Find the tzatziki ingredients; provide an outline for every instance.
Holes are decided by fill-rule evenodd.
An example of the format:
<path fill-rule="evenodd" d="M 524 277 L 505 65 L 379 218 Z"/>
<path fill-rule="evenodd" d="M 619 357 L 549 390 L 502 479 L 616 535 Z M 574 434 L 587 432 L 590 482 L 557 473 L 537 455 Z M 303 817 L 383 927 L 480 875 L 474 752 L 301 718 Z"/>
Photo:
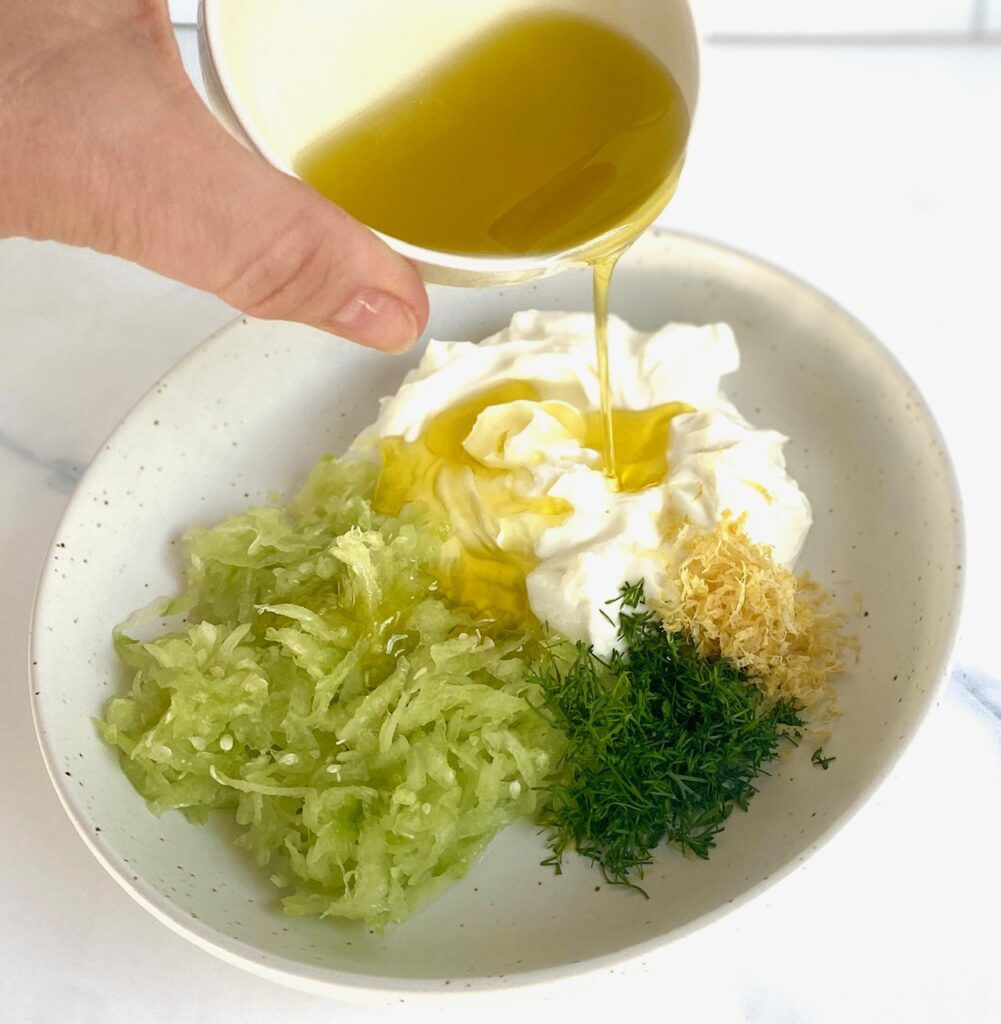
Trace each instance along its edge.
<path fill-rule="evenodd" d="M 813 521 L 808 501 L 785 470 L 784 435 L 750 426 L 720 392 L 721 379 L 740 365 L 734 335 L 727 325 L 669 325 L 653 332 L 638 331 L 616 317 L 610 320 L 610 341 L 617 356 L 611 394 L 618 460 L 619 486 L 603 470 L 598 368 L 593 342 L 593 317 L 583 314 L 528 311 L 516 314 L 507 328 L 479 343 L 430 341 L 419 365 L 384 404 L 376 425 L 359 439 L 354 452 L 382 463 L 376 505 L 391 514 L 411 500 L 452 530 L 447 550 L 453 593 L 485 615 L 519 620 L 527 614 L 573 640 L 583 640 L 604 656 L 616 645 L 616 624 L 605 603 L 628 580 L 645 579 L 653 598 L 667 585 L 674 563 L 674 538 L 665 525 L 679 516 L 710 532 L 725 515 L 742 516 L 750 539 L 771 546 L 779 562 L 792 564 Z"/>
<path fill-rule="evenodd" d="M 538 818 L 550 831 L 551 863 L 558 868 L 566 851 L 571 849 L 597 863 L 608 881 L 636 886 L 656 847 L 664 841 L 705 859 L 735 806 L 745 810 L 756 789 L 752 782 L 786 739 L 795 736 L 802 722 L 792 701 L 767 702 L 748 676 L 723 658 L 700 656 L 683 634 L 668 634 L 655 614 L 642 609 L 643 585 L 625 586 L 620 594 L 619 645 L 605 660 L 583 645 L 551 651 L 550 662 L 537 677 L 551 715 L 568 737 L 562 773 L 552 784 Z"/>
<path fill-rule="evenodd" d="M 721 378 L 739 365 L 736 343 L 729 327 L 672 325 L 647 334 L 613 318 L 616 474 L 607 475 L 591 316 L 529 311 L 483 342 L 430 342 L 420 363 L 340 461 L 326 455 L 290 503 L 255 509 L 186 534 L 187 589 L 140 612 L 116 631 L 116 648 L 134 676 L 128 694 L 110 700 L 98 728 L 154 814 L 174 809 L 201 823 L 215 810 L 236 820 L 242 845 L 278 886 L 286 913 L 362 921 L 377 929 L 402 920 L 467 872 L 494 836 L 517 817 L 534 815 L 548 836 L 553 867 L 572 849 L 596 863 L 610 881 L 638 888 L 656 847 L 665 842 L 707 858 L 734 807 L 747 809 L 758 776 L 783 742 L 836 710 L 832 680 L 857 648 L 828 592 L 792 568 L 812 523 L 811 507 L 784 465 L 784 435 L 750 425 L 720 391 Z M 162 615 L 175 617 L 170 631 L 146 639 L 147 626 Z"/>

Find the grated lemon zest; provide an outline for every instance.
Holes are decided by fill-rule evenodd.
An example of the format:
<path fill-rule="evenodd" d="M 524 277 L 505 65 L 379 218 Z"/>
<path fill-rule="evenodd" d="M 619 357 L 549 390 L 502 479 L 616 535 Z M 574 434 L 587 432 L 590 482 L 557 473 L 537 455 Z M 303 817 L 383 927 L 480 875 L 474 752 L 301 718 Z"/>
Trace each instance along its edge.
<path fill-rule="evenodd" d="M 674 525 L 681 558 L 674 587 L 655 606 L 668 630 L 688 632 L 702 656 L 723 656 L 746 671 L 770 701 L 788 697 L 799 704 L 808 720 L 832 718 L 838 714 L 833 679 L 853 657 L 857 662 L 860 649 L 858 639 L 846 632 L 846 614 L 835 607 L 834 597 L 807 574 L 797 575 L 773 561 L 770 547 L 754 544 L 743 531 L 743 520 L 726 516 L 712 532 L 700 531 L 688 524 Z"/>

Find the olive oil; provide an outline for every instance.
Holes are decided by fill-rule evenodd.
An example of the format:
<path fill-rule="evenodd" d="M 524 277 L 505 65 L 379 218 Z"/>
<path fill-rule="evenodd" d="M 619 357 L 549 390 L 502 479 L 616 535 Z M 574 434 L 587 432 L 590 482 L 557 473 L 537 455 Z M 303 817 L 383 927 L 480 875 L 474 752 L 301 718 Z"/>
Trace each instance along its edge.
<path fill-rule="evenodd" d="M 419 438 L 385 437 L 380 444 L 382 467 L 372 505 L 383 514 L 397 515 L 406 503 L 418 505 L 434 520 L 450 522 L 452 530 L 441 569 L 446 592 L 459 603 L 502 622 L 523 623 L 531 617 L 525 579 L 537 564 L 533 546 L 544 529 L 561 524 L 574 509 L 565 501 L 550 497 L 525 498 L 518 488 L 531 482 L 511 470 L 491 468 L 469 454 L 463 444 L 484 409 L 521 401 L 539 402 L 542 398 L 536 385 L 518 380 L 500 383 L 452 406 L 432 418 Z M 620 490 L 638 491 L 661 482 L 668 473 L 666 439 L 671 418 L 692 409 L 683 403 L 668 403 L 645 410 L 614 409 L 611 422 L 619 438 Z M 600 411 L 583 414 L 562 402 L 547 402 L 542 404 L 585 448 L 600 449 L 604 417 Z M 502 548 L 497 539 L 503 531 L 507 542 Z"/>
<path fill-rule="evenodd" d="M 405 504 L 419 505 L 433 520 L 449 522 L 452 534 L 445 549 L 442 569 L 446 590 L 455 601 L 501 621 L 519 623 L 531 618 L 525 580 L 537 562 L 532 549 L 534 537 L 546 527 L 559 524 L 573 510 L 567 502 L 552 498 L 526 499 L 516 494 L 516 480 L 506 471 L 489 468 L 470 456 L 462 446 L 482 410 L 520 400 L 538 401 L 539 393 L 529 382 L 509 381 L 482 391 L 434 416 L 419 439 L 411 443 L 400 437 L 386 437 L 380 444 L 382 467 L 373 501 L 376 511 L 396 516 Z M 501 548 L 497 540 L 501 520 L 518 521 L 526 533 L 525 543 Z"/>
<path fill-rule="evenodd" d="M 654 55 L 610 27 L 566 12 L 510 17 L 469 42 L 414 81 L 307 148 L 294 161 L 297 174 L 369 226 L 395 238 L 434 251 L 472 255 L 514 256 L 562 252 L 610 236 L 600 255 L 622 246 L 660 211 L 676 178 L 688 136 L 688 111 L 676 81 Z"/>

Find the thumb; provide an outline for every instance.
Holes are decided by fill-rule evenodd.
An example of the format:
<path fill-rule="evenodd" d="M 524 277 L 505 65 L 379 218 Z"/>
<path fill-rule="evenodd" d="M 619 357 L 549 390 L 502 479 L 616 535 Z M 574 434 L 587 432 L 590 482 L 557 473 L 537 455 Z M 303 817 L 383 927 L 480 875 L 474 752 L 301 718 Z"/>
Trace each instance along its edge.
<path fill-rule="evenodd" d="M 229 136 L 193 92 L 164 111 L 155 146 L 135 154 L 142 170 L 135 185 L 121 196 L 125 223 L 132 228 L 117 233 L 116 251 L 166 275 L 214 293 L 241 310 L 258 317 L 300 321 L 384 351 L 404 351 L 414 344 L 428 321 L 427 295 L 416 269 L 360 223 L 300 181 L 278 171 Z"/>

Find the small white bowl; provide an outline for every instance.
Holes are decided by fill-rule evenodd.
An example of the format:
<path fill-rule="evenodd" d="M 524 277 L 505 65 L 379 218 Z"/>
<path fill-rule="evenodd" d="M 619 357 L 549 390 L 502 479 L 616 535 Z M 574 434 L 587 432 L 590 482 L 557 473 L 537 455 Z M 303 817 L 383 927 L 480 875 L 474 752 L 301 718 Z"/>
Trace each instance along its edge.
<path fill-rule="evenodd" d="M 930 707 L 945 675 L 959 613 L 963 558 L 959 498 L 950 461 L 929 411 L 902 369 L 860 324 L 822 295 L 768 265 L 706 242 L 664 234 L 644 237 L 624 260 L 613 293 L 613 310 L 646 330 L 670 321 L 729 321 L 736 329 L 744 362 L 724 387 L 748 418 L 789 434 L 789 467 L 813 502 L 816 520 L 801 563 L 849 602 L 855 590 L 863 596 L 862 659 L 841 681 L 842 716 L 825 751 L 838 757 L 828 772 L 811 767 L 808 748 L 775 765 L 746 814 L 735 812 L 708 863 L 663 848 L 644 883 L 651 899 L 608 886 L 580 859 L 571 857 L 561 878 L 541 866 L 544 843 L 527 821 L 502 833 L 470 876 L 406 924 L 376 935 L 359 926 L 282 917 L 276 889 L 232 844 L 225 825 L 193 826 L 176 813 L 152 817 L 89 721 L 125 680 L 112 652 L 111 629 L 136 607 L 180 587 L 177 536 L 192 523 L 210 524 L 278 490 L 293 491 L 319 455 L 340 452 L 417 358 L 390 359 L 298 326 L 239 320 L 203 345 L 150 392 L 126 418 L 84 476 L 60 526 L 40 586 L 32 633 L 33 705 L 44 759 L 66 810 L 92 851 L 125 890 L 164 923 L 225 960 L 300 988 L 366 1000 L 511 988 L 562 979 L 630 958 L 716 918 L 794 869 L 851 816 L 891 768 Z M 521 308 L 587 309 L 590 281 L 582 272 L 505 290 L 435 292 L 431 333 L 444 338 L 476 338 L 492 333 Z"/>
<path fill-rule="evenodd" d="M 567 10 L 603 22 L 640 41 L 662 61 L 677 81 L 692 117 L 695 113 L 699 79 L 698 39 L 689 0 L 478 0 L 459 3 L 454 0 L 367 0 L 363 3 L 298 0 L 292 4 L 263 0 L 201 0 L 199 11 L 199 49 L 207 95 L 218 118 L 238 138 L 280 170 L 295 176 L 295 160 L 304 148 L 350 120 L 493 23 L 522 13 Z M 513 284 L 553 274 L 607 252 L 616 231 L 566 251 L 523 257 L 474 256 L 437 252 L 376 232 L 392 247 L 416 264 L 426 281 L 440 284 L 474 286 Z M 653 206 L 647 211 L 650 221 L 660 212 Z"/>

